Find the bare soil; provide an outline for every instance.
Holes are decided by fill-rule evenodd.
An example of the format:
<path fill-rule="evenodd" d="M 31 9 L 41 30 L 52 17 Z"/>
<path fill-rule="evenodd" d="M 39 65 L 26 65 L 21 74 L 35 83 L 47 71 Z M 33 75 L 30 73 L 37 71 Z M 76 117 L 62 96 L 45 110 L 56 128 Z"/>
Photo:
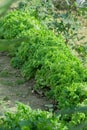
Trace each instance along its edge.
<path fill-rule="evenodd" d="M 45 109 L 45 105 L 49 104 L 51 102 L 49 101 L 44 97 L 41 97 L 41 95 L 36 94 L 32 91 L 33 89 L 34 83 L 34 79 L 29 80 L 31 81 L 25 82 L 24 80 L 21 76 L 19 70 L 15 70 L 10 64 L 10 58 L 8 56 L 4 55 L 3 56 L 0 52 L 0 113 L 2 113 L 10 109 L 10 110 L 14 111 L 15 109 L 15 105 L 17 100 L 18 101 L 28 105 L 33 109 L 37 109 L 37 108 L 41 109 Z"/>

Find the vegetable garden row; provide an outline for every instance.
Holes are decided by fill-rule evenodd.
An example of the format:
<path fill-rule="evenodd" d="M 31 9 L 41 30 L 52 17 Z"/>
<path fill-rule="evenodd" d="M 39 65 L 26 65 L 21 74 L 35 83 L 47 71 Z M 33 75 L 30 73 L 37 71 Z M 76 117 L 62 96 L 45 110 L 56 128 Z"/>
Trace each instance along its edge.
<path fill-rule="evenodd" d="M 14 67 L 20 69 L 21 75 L 27 80 L 34 78 L 35 80 L 35 85 L 34 89 L 37 90 L 43 91 L 45 96 L 48 98 L 52 99 L 56 104 L 57 109 L 60 110 L 72 109 L 76 107 L 83 107 L 87 105 L 87 68 L 84 67 L 82 61 L 81 63 L 80 59 L 73 55 L 70 49 L 66 44 L 63 38 L 62 34 L 57 35 L 51 30 L 46 29 L 46 27 L 39 22 L 41 21 L 37 20 L 34 16 L 31 16 L 30 12 L 25 10 L 17 10 L 10 12 L 5 16 L 0 19 L 0 39 L 12 39 L 25 38 L 27 39 L 23 42 L 12 44 L 10 43 L 8 51 L 11 57 L 12 58 L 11 63 Z M 5 117 L 4 118 L 0 120 L 0 126 L 2 130 L 57 130 L 68 130 L 73 129 L 74 126 L 76 126 L 82 122 L 87 120 L 87 112 L 77 112 L 69 114 L 62 114 L 64 115 L 38 110 L 32 110 L 26 106 L 20 103 L 18 105 L 18 111 L 15 113 L 7 113 Z"/>

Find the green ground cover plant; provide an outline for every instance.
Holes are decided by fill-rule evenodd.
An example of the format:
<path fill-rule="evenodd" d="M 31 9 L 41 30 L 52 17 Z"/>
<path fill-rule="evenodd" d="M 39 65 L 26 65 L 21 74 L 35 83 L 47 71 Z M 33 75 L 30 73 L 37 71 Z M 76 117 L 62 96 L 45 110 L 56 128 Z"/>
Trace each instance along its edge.
<path fill-rule="evenodd" d="M 61 130 L 59 129 L 63 130 L 67 130 L 67 126 L 63 126 L 65 125 L 59 121 L 59 115 L 58 117 L 53 114 L 49 112 L 38 110 L 40 109 L 36 110 L 32 110 L 31 108 L 20 103 L 18 103 L 17 110 L 15 113 L 8 112 L 6 113 L 4 118 L 0 119 L 0 129 L 3 130 L 7 130 L 5 129 L 12 130 L 59 130 L 57 129 Z"/>
<path fill-rule="evenodd" d="M 6 15 L 4 19 L 2 18 L 1 17 L 0 24 L 1 28 L 0 29 L 1 33 L 0 34 L 0 38 L 3 39 L 8 39 L 17 38 L 19 34 L 20 33 L 24 30 L 29 30 L 31 28 L 36 28 L 36 29 L 40 28 L 39 20 L 38 22 L 32 15 L 32 17 L 30 16 L 28 11 L 26 11 L 26 13 L 22 11 L 13 11 L 10 13 L 7 14 L 9 15 Z"/>
<path fill-rule="evenodd" d="M 87 99 L 86 101 L 87 95 L 87 82 L 87 71 L 83 66 L 83 65 L 79 59 L 72 55 L 72 54 L 69 48 L 65 43 L 63 39 L 63 36 L 61 35 L 56 36 L 52 31 L 48 30 L 40 24 L 41 23 L 29 14 L 29 11 L 20 10 L 16 10 L 7 14 L 5 17 L 0 20 L 1 29 L 0 32 L 0 38 L 3 39 L 11 39 L 15 38 L 28 37 L 28 40 L 25 42 L 21 42 L 19 46 L 18 43 L 13 50 L 16 48 L 16 50 L 12 53 L 14 53 L 14 57 L 12 59 L 12 65 L 17 68 L 19 68 L 23 77 L 28 80 L 33 77 L 35 78 L 36 82 L 35 89 L 43 89 L 47 90 L 43 93 L 55 101 L 58 109 L 65 109 L 74 107 L 79 106 L 83 106 L 87 105 Z M 2 127 L 2 129 L 20 129 L 25 130 L 25 129 L 30 130 L 34 129 L 51 130 L 57 129 L 66 130 L 71 126 L 80 124 L 82 121 L 87 120 L 86 113 L 81 112 L 77 112 L 74 114 L 67 115 L 67 114 L 62 117 L 58 118 L 53 117 L 51 113 L 39 111 L 32 111 L 31 109 L 24 106 L 20 107 L 20 105 L 19 104 L 19 109 L 17 113 L 15 114 L 7 114 L 6 118 L 4 118 L 4 122 L 2 119 L 1 122 L 1 127 L 4 123 L 5 124 L 4 128 Z M 23 121 L 21 124 L 20 119 L 21 121 L 25 120 L 23 126 Z M 46 123 L 46 126 L 43 125 Z"/>
<path fill-rule="evenodd" d="M 72 55 L 69 49 L 65 44 L 63 39 L 61 35 L 60 34 L 57 38 L 55 35 L 52 31 L 49 31 L 42 27 L 40 23 L 36 20 L 30 16 L 29 18 L 29 12 L 19 11 L 15 11 L 10 13 L 4 18 L 2 28 L 3 31 L 2 32 L 3 38 L 7 38 L 24 37 L 24 36 L 29 38 L 28 42 L 23 42 L 18 49 L 15 55 L 16 55 L 12 60 L 12 62 L 15 68 L 16 67 L 21 68 L 22 75 L 28 79 L 32 77 L 33 75 L 36 79 L 37 84 L 43 87 L 45 86 L 49 86 L 50 89 L 52 85 L 54 88 L 55 86 L 69 83 L 78 82 L 82 82 L 86 81 L 86 75 L 84 71 L 85 71 L 82 64 L 79 59 L 75 58 L 76 57 Z M 22 29 L 21 26 L 21 25 L 24 25 Z M 6 21 L 10 21 L 8 22 L 6 24 Z M 9 28 L 9 33 L 8 30 L 8 26 Z M 32 26 L 30 25 L 31 23 L 32 25 Z M 13 30 L 14 30 L 16 31 L 12 31 Z"/>
<path fill-rule="evenodd" d="M 64 110 L 65 111 L 61 111 L 57 114 L 45 111 L 41 111 L 40 109 L 34 110 L 33 110 L 28 106 L 21 103 L 17 103 L 17 108 L 16 106 L 17 110 L 13 113 L 14 112 L 9 112 L 9 111 L 5 113 L 6 114 L 1 117 L 0 118 L 0 130 L 7 130 L 5 129 L 10 130 L 75 130 L 73 129 L 78 130 L 82 130 L 82 129 L 86 130 L 87 122 L 87 120 L 84 124 L 83 122 L 84 125 L 73 127 L 73 124 L 76 125 L 78 124 L 76 122 L 84 121 L 85 117 L 85 114 L 81 112 L 85 111 L 86 112 L 85 110 L 87 110 L 87 107 L 82 108 L 72 109 L 73 110 L 68 109 L 68 111 Z M 66 113 L 71 114 L 69 113 L 73 113 L 75 114 L 73 114 L 72 118 L 72 122 L 67 122 L 69 119 L 69 115 L 66 119 L 66 121 L 64 121 L 64 117 L 63 117 Z M 77 113 L 74 113 L 74 112 L 76 111 L 80 111 Z M 80 112 L 80 114 L 79 113 Z"/>
<path fill-rule="evenodd" d="M 41 24 L 47 28 L 54 31 L 56 35 L 61 34 L 63 34 L 64 39 L 66 43 L 66 44 L 74 46 L 74 41 L 77 37 L 77 30 L 79 29 L 80 25 L 80 21 L 78 19 L 78 15 L 80 15 L 80 9 L 77 9 L 76 3 L 77 2 L 73 1 L 72 2 L 67 0 L 61 2 L 56 0 L 56 1 L 51 0 L 45 1 L 36 0 L 35 2 L 35 0 L 29 1 L 25 0 L 25 2 L 20 2 L 20 4 L 19 5 L 21 4 L 23 6 L 19 6 L 19 7 L 19 9 L 24 10 L 29 10 L 30 14 L 36 18 L 36 19 L 40 20 Z M 59 4 L 59 6 L 63 4 L 63 8 L 65 8 L 64 11 L 62 9 L 61 11 L 59 7 L 57 7 L 57 4 Z"/>

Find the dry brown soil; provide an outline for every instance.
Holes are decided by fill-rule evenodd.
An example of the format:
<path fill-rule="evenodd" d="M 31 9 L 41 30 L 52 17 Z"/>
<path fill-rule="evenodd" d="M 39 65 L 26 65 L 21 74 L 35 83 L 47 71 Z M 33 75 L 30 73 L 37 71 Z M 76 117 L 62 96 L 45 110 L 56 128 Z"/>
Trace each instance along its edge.
<path fill-rule="evenodd" d="M 1 113 L 10 109 L 13 111 L 14 109 L 15 111 L 15 105 L 16 101 L 18 101 L 31 106 L 31 108 L 35 109 L 39 108 L 41 109 L 45 109 L 45 105 L 48 104 L 49 104 L 49 102 L 45 97 L 41 97 L 41 95 L 39 95 L 35 94 L 32 90 L 34 85 L 34 81 L 33 79 L 27 82 L 25 82 L 23 78 L 21 76 L 19 72 L 19 70 L 15 70 L 10 64 L 10 58 L 8 56 L 4 55 L 3 56 L 0 52 L 0 113 Z"/>

